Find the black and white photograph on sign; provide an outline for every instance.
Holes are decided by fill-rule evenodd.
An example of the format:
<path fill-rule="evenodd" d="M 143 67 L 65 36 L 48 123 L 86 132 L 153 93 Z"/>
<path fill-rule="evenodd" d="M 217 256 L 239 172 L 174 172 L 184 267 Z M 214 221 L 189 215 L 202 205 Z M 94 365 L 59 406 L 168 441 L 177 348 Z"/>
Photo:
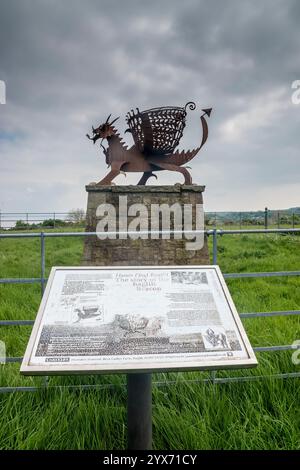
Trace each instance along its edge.
<path fill-rule="evenodd" d="M 172 283 L 187 284 L 200 284 L 204 283 L 206 284 L 208 283 L 206 273 L 204 272 L 196 272 L 189 270 L 191 271 L 172 271 L 171 273 L 171 277 Z"/>
<path fill-rule="evenodd" d="M 241 326 L 237 321 L 220 279 L 221 273 L 216 267 L 187 268 L 173 268 L 117 268 L 113 269 L 89 268 L 57 268 L 53 270 L 52 280 L 46 304 L 35 336 L 27 366 L 32 370 L 36 367 L 54 364 L 56 368 L 60 365 L 101 367 L 105 370 L 147 368 L 152 365 L 153 369 L 173 369 L 176 362 L 176 368 L 212 365 L 226 366 L 229 361 L 231 365 L 255 365 L 255 358 L 252 350 L 245 342 L 246 336 Z"/>

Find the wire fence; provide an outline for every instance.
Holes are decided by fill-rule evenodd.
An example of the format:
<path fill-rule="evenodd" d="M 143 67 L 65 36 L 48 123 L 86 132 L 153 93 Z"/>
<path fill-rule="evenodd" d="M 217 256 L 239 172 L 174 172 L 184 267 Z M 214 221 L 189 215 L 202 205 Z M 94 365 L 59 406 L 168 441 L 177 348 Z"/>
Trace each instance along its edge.
<path fill-rule="evenodd" d="M 27 284 L 40 283 L 42 297 L 47 280 L 45 276 L 46 271 L 45 244 L 47 238 L 62 237 L 76 237 L 97 236 L 97 232 L 35 232 L 33 233 L 0 233 L 0 239 L 13 239 L 36 238 L 40 239 L 40 277 L 34 278 L 4 278 L 0 279 L 0 284 Z M 218 229 L 204 230 L 205 235 L 212 238 L 212 256 L 213 264 L 218 264 L 218 238 L 221 236 L 231 236 L 239 234 L 272 234 L 276 233 L 287 234 L 300 234 L 300 229 L 294 228 L 277 229 L 254 229 L 246 230 L 240 229 L 226 230 Z M 212 371 L 209 379 L 203 378 L 194 380 L 192 379 L 186 381 L 194 383 L 203 382 L 219 383 L 252 381 L 269 378 L 279 378 L 283 379 L 300 377 L 300 372 L 290 372 L 267 375 L 253 375 L 241 376 L 217 377 L 216 371 Z M 258 272 L 226 273 L 223 274 L 225 279 L 253 278 L 281 276 L 300 276 L 300 271 L 295 271 Z M 242 313 L 239 314 L 241 318 L 255 319 L 261 317 L 272 317 L 296 315 L 300 315 L 300 310 L 286 310 L 284 311 L 254 312 Z M 46 378 L 44 384 L 47 388 L 56 389 L 98 389 L 110 387 L 114 387 L 114 384 L 92 384 L 49 386 Z M 289 351 L 300 348 L 300 345 L 289 344 L 285 345 L 258 346 L 253 348 L 254 352 L 264 353 L 269 352 Z M 0 320 L 0 327 L 19 326 L 33 326 L 34 320 Z M 140 235 L 150 235 L 154 233 L 159 235 L 168 234 L 174 235 L 178 233 L 188 235 L 192 234 L 196 235 L 202 233 L 201 231 L 178 231 L 174 230 L 166 231 L 160 230 L 156 232 L 140 231 Z M 37 391 L 43 388 L 39 386 L 35 387 L 0 387 L 0 393 L 7 393 L 21 391 Z M 22 361 L 23 357 L 6 357 L 6 363 L 14 363 Z M 153 382 L 158 386 L 165 386 L 176 382 L 168 380 L 161 382 Z M 110 235 L 120 235 L 120 232 L 106 232 L 107 237 Z M 130 231 L 125 233 L 130 236 Z"/>
<path fill-rule="evenodd" d="M 13 229 L 14 230 L 23 230 L 43 228 L 44 229 L 52 229 L 75 224 L 85 224 L 85 212 L 81 209 L 77 209 L 66 212 L 60 212 L 56 211 L 50 212 L 4 212 L 0 210 L 0 229 L 5 230 Z"/>
<path fill-rule="evenodd" d="M 207 229 L 237 227 L 240 229 L 253 226 L 266 229 L 271 228 L 295 228 L 300 227 L 300 208 L 284 210 L 271 210 L 267 208 L 261 211 L 223 212 L 205 212 L 205 225 Z M 6 212 L 0 211 L 0 228 L 5 230 L 12 229 L 26 230 L 31 229 L 51 229 L 78 224 L 84 225 L 86 214 L 82 209 L 74 209 L 67 212 Z"/>
<path fill-rule="evenodd" d="M 224 228 L 237 227 L 241 229 L 244 227 L 250 227 L 254 226 L 258 228 L 268 229 L 269 228 L 295 228 L 300 227 L 300 208 L 285 210 L 271 210 L 266 207 L 263 211 L 235 212 L 205 212 L 205 220 L 206 228 Z"/>

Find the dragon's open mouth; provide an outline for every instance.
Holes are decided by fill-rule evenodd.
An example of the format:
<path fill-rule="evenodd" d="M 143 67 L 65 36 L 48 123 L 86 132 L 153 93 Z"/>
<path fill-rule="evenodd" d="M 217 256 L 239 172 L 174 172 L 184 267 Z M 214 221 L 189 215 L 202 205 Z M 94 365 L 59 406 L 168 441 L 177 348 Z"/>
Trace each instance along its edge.
<path fill-rule="evenodd" d="M 88 139 L 93 141 L 95 145 L 96 141 L 100 138 L 100 135 L 99 134 L 95 134 L 92 138 L 89 134 L 86 134 L 86 136 Z"/>

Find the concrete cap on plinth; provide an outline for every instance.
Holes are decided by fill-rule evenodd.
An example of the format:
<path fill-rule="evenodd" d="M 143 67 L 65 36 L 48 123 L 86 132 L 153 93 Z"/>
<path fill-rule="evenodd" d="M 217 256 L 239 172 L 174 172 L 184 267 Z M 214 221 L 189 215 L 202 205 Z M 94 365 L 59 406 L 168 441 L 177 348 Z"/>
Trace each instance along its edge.
<path fill-rule="evenodd" d="M 179 184 L 171 185 L 119 185 L 121 186 L 113 185 L 104 185 L 90 184 L 86 186 L 86 192 L 102 192 L 125 193 L 131 192 L 150 193 L 171 193 L 192 192 L 196 192 L 201 193 L 205 191 L 205 185 L 183 185 Z"/>

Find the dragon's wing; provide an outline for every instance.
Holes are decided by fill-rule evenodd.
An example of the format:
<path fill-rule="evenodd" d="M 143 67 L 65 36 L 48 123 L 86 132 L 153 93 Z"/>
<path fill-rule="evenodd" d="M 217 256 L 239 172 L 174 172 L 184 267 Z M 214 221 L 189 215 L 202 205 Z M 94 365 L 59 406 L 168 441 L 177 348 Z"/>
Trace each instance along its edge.
<path fill-rule="evenodd" d="M 171 154 L 160 156 L 152 156 L 146 157 L 147 161 L 154 164 L 159 164 L 159 162 L 164 163 L 169 163 L 178 166 L 182 165 L 193 159 L 200 150 L 204 145 L 207 140 L 208 136 L 208 126 L 204 115 L 210 116 L 211 112 L 211 109 L 203 109 L 204 113 L 201 117 L 202 131 L 202 140 L 200 146 L 193 150 L 183 151 L 179 152 L 179 150 Z"/>

